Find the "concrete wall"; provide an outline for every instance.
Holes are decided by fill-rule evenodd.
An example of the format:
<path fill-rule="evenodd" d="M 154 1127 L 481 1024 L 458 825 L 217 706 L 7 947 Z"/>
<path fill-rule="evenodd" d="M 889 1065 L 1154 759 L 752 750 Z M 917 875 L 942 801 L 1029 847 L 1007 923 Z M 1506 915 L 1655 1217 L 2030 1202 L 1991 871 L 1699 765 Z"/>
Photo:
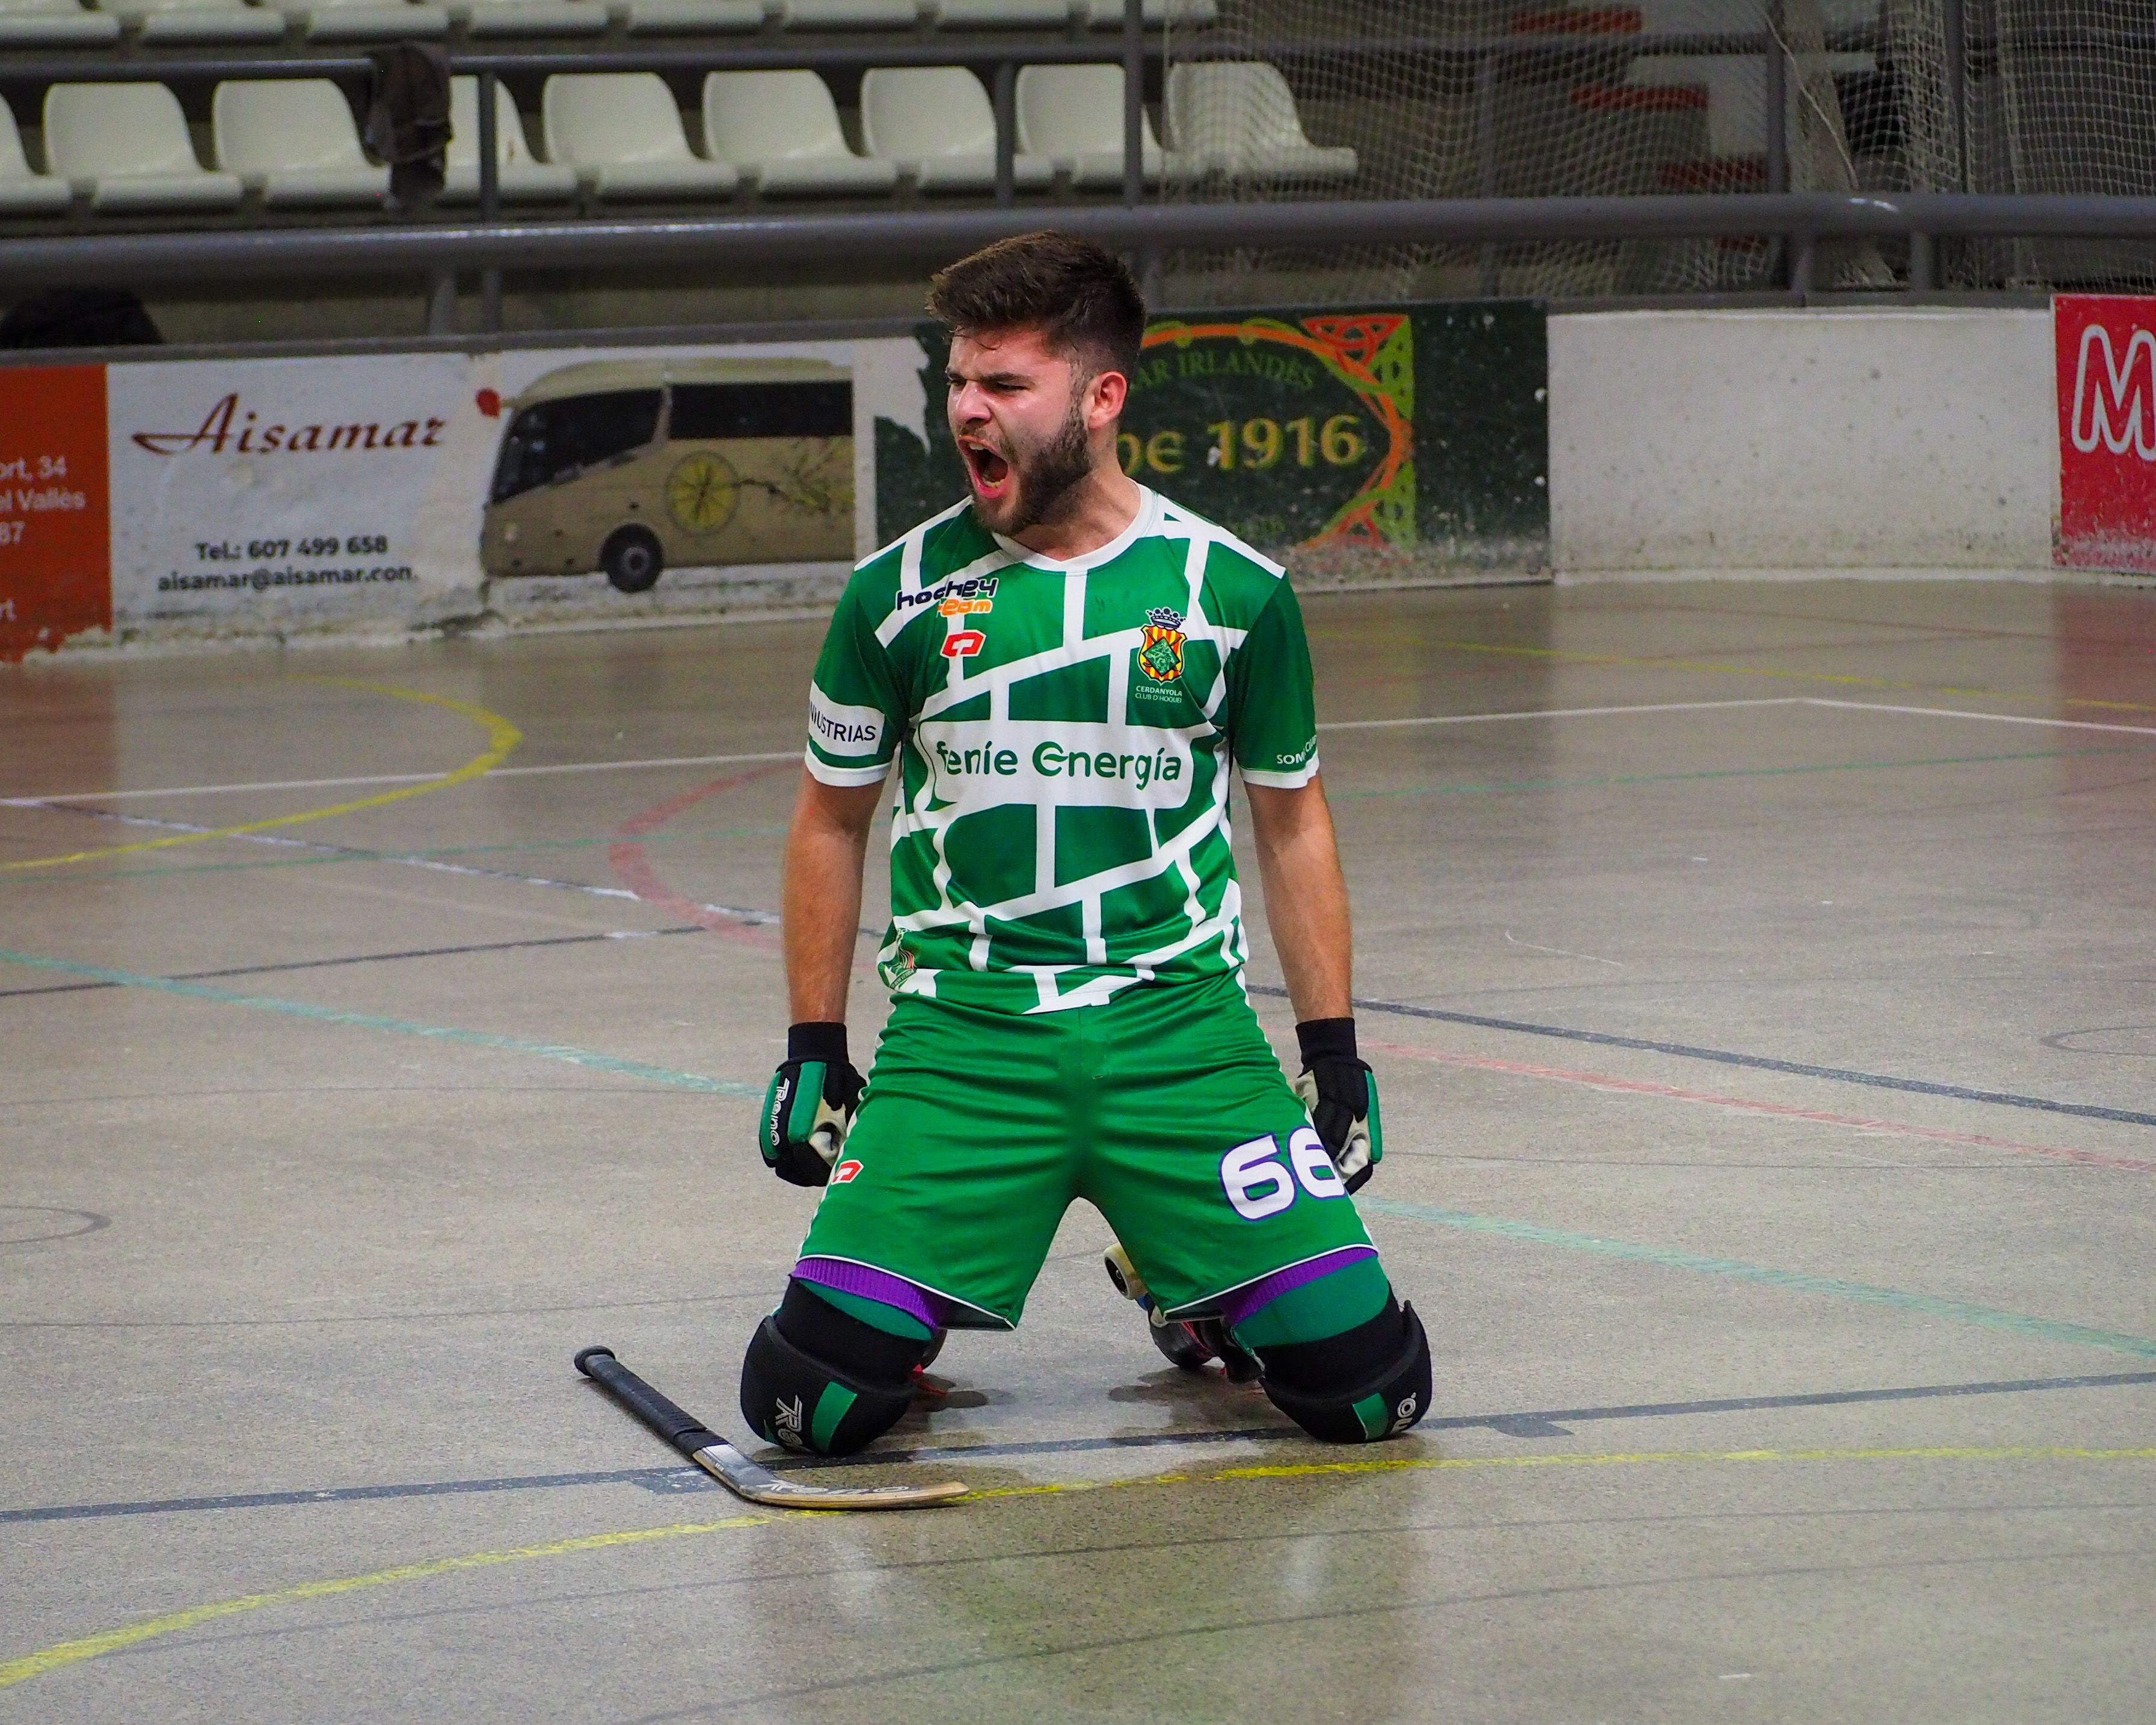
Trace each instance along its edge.
<path fill-rule="evenodd" d="M 2050 570 L 2059 479 L 2051 323 L 2048 310 L 1871 310 L 1602 312 L 1553 316 L 1549 324 L 1552 553 L 1559 574 L 1671 570 L 1754 572 L 1808 568 Z"/>

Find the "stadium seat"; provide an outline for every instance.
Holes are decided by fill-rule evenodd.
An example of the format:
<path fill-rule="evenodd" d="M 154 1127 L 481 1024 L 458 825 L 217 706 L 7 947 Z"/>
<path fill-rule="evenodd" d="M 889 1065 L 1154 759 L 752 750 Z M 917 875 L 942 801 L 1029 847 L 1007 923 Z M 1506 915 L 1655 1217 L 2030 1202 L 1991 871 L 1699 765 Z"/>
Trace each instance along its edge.
<path fill-rule="evenodd" d="M 116 42 L 121 31 L 117 18 L 85 10 L 80 0 L 0 0 L 0 48 L 103 46 Z"/>
<path fill-rule="evenodd" d="M 283 10 L 300 22 L 306 39 L 311 42 L 357 42 L 437 39 L 447 33 L 449 17 L 442 6 L 414 0 L 280 0 Z"/>
<path fill-rule="evenodd" d="M 53 84 L 47 90 L 43 111 L 44 148 L 52 171 L 88 194 L 91 208 L 100 213 L 231 208 L 240 202 L 243 185 L 234 174 L 205 171 L 196 156 L 182 108 L 172 91 L 162 85 L 149 83 Z"/>
<path fill-rule="evenodd" d="M 1124 77 L 1121 66 L 1100 65 L 1026 66 L 1017 74 L 1016 102 L 1019 144 L 1027 152 L 1047 157 L 1077 187 L 1119 189 L 1124 172 L 1123 117 Z M 1198 177 L 1179 156 L 1163 152 L 1147 117 L 1142 121 L 1142 160 L 1146 183 L 1157 186 L 1164 172 L 1178 181 Z"/>
<path fill-rule="evenodd" d="M 0 48 L 105 48 L 121 39 L 121 22 L 116 18 L 82 8 L 82 0 L 0 0 Z"/>
<path fill-rule="evenodd" d="M 388 192 L 389 169 L 367 162 L 351 110 L 337 85 L 327 79 L 231 80 L 216 85 L 212 101 L 212 131 L 218 164 L 259 195 L 266 207 L 378 205 Z"/>
<path fill-rule="evenodd" d="M 732 162 L 762 195 L 776 195 L 886 192 L 895 187 L 899 172 L 891 162 L 860 157 L 848 146 L 829 89 L 815 72 L 803 69 L 710 73 L 704 80 L 701 105 L 706 149 L 713 157 Z"/>
<path fill-rule="evenodd" d="M 1290 87 L 1278 69 L 1262 62 L 1213 62 L 1182 64 L 1171 69 L 1167 87 L 1166 114 L 1171 141 L 1193 162 L 1229 178 L 1260 182 L 1344 180 L 1353 177 L 1359 165 L 1353 148 L 1315 146 L 1304 132 Z"/>
<path fill-rule="evenodd" d="M 919 20 L 921 9 L 916 0 L 781 0 L 780 18 L 786 29 L 872 28 L 911 30 Z"/>
<path fill-rule="evenodd" d="M 960 65 L 923 68 L 875 68 L 864 74 L 861 89 L 862 131 L 870 154 L 893 162 L 926 191 L 983 192 L 995 187 L 995 119 L 986 90 L 973 74 Z M 1014 158 L 1014 182 L 1021 189 L 1042 190 L 1053 183 L 1054 164 L 1044 157 L 1019 151 Z"/>
<path fill-rule="evenodd" d="M 1143 21 L 1150 27 L 1157 28 L 1163 24 L 1193 25 L 1210 23 L 1218 20 L 1218 0 L 1144 0 Z M 1078 0 L 1091 26 L 1097 28 L 1120 27 L 1124 18 L 1124 0 Z"/>
<path fill-rule="evenodd" d="M 507 89 L 496 84 L 496 146 L 497 181 L 501 197 L 506 201 L 562 200 L 574 196 L 578 177 L 572 167 L 536 161 L 529 146 L 518 111 Z M 480 195 L 479 80 L 475 76 L 457 76 L 451 80 L 451 139 L 447 151 L 445 183 L 439 200 L 443 203 L 475 202 Z"/>
<path fill-rule="evenodd" d="M 740 177 L 731 162 L 696 157 L 688 147 L 680 114 L 664 80 L 654 72 L 557 74 L 547 79 L 542 92 L 542 105 L 547 152 L 554 162 L 572 166 L 603 200 L 724 194 L 732 193 Z"/>
<path fill-rule="evenodd" d="M 451 19 L 474 38 L 588 35 L 603 33 L 608 23 L 608 8 L 598 0 L 449 0 L 448 9 Z"/>
<path fill-rule="evenodd" d="M 1071 22 L 1070 0 L 927 0 L 934 23 L 943 28 L 1061 28 Z"/>
<path fill-rule="evenodd" d="M 72 198 L 71 189 L 64 180 L 33 172 L 28 166 L 13 111 L 5 100 L 0 100 L 0 215 L 54 214 L 65 210 Z"/>
<path fill-rule="evenodd" d="M 101 8 L 137 32 L 137 40 L 146 44 L 237 44 L 274 42 L 284 37 L 288 22 L 281 12 L 238 0 L 101 0 Z"/>
<path fill-rule="evenodd" d="M 762 28 L 766 14 L 761 0 L 628 0 L 617 2 L 614 13 L 623 19 L 629 34 L 708 33 L 757 31 Z"/>

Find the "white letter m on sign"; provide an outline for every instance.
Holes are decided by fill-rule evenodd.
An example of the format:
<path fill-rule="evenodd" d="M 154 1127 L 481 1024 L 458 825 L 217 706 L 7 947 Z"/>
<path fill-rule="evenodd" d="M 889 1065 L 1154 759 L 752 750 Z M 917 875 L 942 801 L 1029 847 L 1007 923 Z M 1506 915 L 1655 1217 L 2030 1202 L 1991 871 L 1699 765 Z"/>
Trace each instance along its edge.
<path fill-rule="evenodd" d="M 2123 363 L 2116 362 L 2110 331 L 2102 323 L 2092 323 L 2083 330 L 2079 352 L 2071 426 L 2073 445 L 2083 454 L 2093 454 L 2100 444 L 2115 456 L 2132 449 L 2142 461 L 2156 463 L 2156 335 L 2141 328 L 2133 329 Z"/>

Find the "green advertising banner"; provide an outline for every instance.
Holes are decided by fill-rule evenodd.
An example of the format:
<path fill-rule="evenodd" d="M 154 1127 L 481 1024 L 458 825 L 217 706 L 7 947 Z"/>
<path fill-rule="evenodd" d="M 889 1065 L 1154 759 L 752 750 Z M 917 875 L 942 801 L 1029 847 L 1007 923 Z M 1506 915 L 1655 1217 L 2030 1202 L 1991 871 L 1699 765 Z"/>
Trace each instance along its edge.
<path fill-rule="evenodd" d="M 1509 301 L 1322 311 L 1264 311 L 1157 319 L 1149 326 L 1119 442 L 1124 470 L 1304 573 L 1348 580 L 1536 575 L 1547 570 L 1548 529 L 1546 315 L 1540 303 Z M 884 417 L 875 419 L 877 532 L 886 543 L 965 492 L 964 470 L 941 413 L 947 347 L 937 331 L 920 330 L 927 424 L 919 431 Z"/>

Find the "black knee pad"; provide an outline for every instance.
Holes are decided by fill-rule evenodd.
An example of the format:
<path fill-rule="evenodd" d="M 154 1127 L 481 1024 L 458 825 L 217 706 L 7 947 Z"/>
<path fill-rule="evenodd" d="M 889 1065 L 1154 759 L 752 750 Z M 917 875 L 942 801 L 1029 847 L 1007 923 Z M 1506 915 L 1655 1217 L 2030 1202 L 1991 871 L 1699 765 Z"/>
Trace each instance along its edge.
<path fill-rule="evenodd" d="M 893 1426 L 912 1399 L 911 1370 L 921 1363 L 929 1343 L 882 1332 L 836 1308 L 797 1281 L 790 1282 L 779 1309 L 764 1320 L 752 1338 L 744 1358 L 740 1394 L 742 1412 L 750 1426 L 765 1439 L 788 1448 L 830 1455 L 852 1454 Z"/>
<path fill-rule="evenodd" d="M 1367 1322 L 1330 1338 L 1261 1349 L 1263 1389 L 1272 1403 L 1313 1436 L 1332 1442 L 1362 1443 L 1400 1435 L 1415 1425 L 1429 1409 L 1432 1385 L 1432 1368 L 1427 1337 L 1411 1304 L 1403 1307 L 1389 1295 L 1384 1310 Z"/>

